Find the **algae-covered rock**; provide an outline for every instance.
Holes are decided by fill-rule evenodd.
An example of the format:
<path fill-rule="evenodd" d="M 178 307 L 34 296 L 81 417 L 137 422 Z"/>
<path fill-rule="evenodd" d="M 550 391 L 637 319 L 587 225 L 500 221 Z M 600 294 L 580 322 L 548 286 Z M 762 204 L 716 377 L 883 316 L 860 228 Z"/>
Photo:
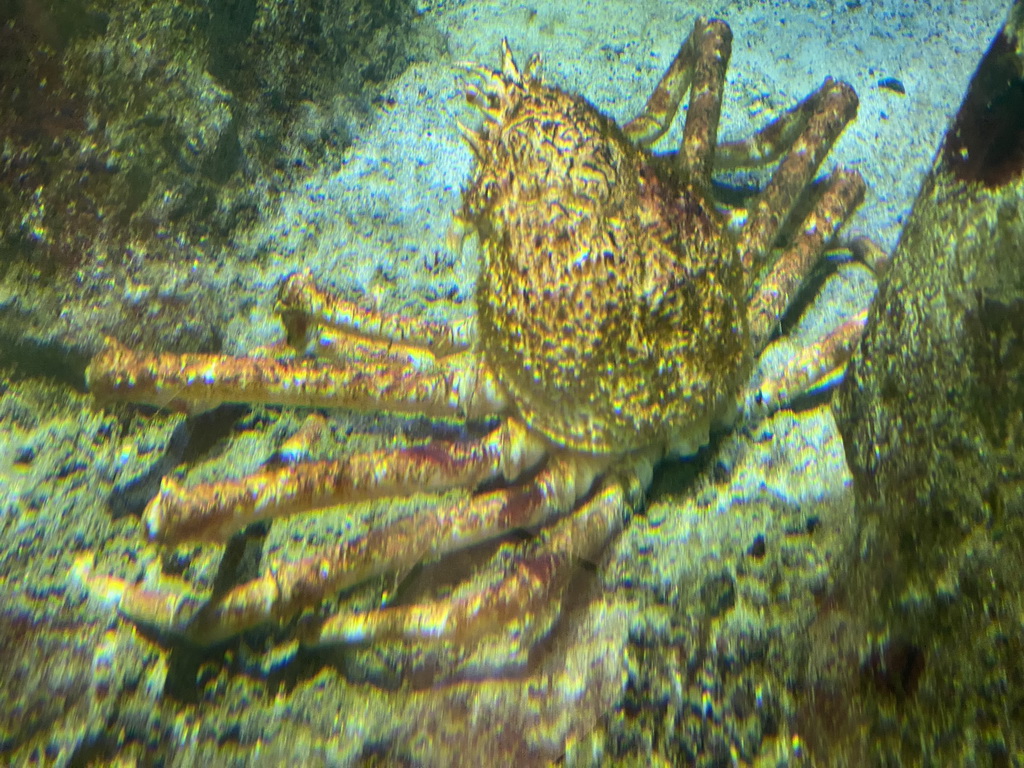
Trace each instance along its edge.
<path fill-rule="evenodd" d="M 0 13 L 0 133 L 4 138 L 0 161 L 0 340 L 27 339 L 90 351 L 100 342 L 99 334 L 157 325 L 156 337 L 195 349 L 217 349 L 223 316 L 238 309 L 195 300 L 203 289 L 189 292 L 187 266 L 222 261 L 229 251 L 234 262 L 259 258 L 258 246 L 247 246 L 249 234 L 274 216 L 279 196 L 325 163 L 340 163 L 354 121 L 364 115 L 376 83 L 395 75 L 434 38 L 413 33 L 413 0 L 307 0 L 283 3 L 260 0 L 161 0 L 139 3 L 121 0 L 1 0 Z M 0 364 L 23 363 L 25 356 L 0 344 Z M 189 324 L 163 298 L 194 305 Z M 171 264 L 177 273 L 169 279 L 160 265 Z"/>
<path fill-rule="evenodd" d="M 5 262 L 20 255 L 46 271 L 97 258 L 124 259 L 124 251 L 153 236 L 186 240 L 171 251 L 202 247 L 206 238 L 228 235 L 252 220 L 290 178 L 349 141 L 342 96 L 359 94 L 365 82 L 394 76 L 407 60 L 406 44 L 414 8 L 408 0 L 369 3 L 358 0 L 311 0 L 299 3 L 221 0 L 132 3 L 121 0 L 79 0 L 69 3 L 40 0 L 6 0 L 2 52 L 6 76 L 0 90 L 1 124 L 10 142 L 0 162 L 3 216 L 0 220 L 0 252 Z"/>
<path fill-rule="evenodd" d="M 852 572 L 851 604 L 872 638 L 861 647 L 863 698 L 856 706 L 867 729 L 864 743 L 847 734 L 849 765 L 869 754 L 873 764 L 934 765 L 1012 765 L 1024 760 L 1024 638 L 1021 627 L 1024 587 L 1024 2 L 1018 0 L 973 77 L 962 106 L 948 130 L 895 251 L 890 272 L 873 309 L 865 340 L 850 366 L 841 394 L 839 421 L 855 483 L 863 559 Z"/>
<path fill-rule="evenodd" d="M 91 599 L 73 576 L 85 542 L 113 540 L 118 530 L 135 533 L 130 520 L 107 506 L 106 499 L 114 489 L 144 475 L 166 450 L 170 429 L 153 429 L 139 422 L 128 423 L 90 407 L 87 399 L 69 392 L 67 387 L 35 381 L 13 381 L 0 370 L 0 765 L 83 765 L 108 722 L 120 712 L 131 712 L 135 722 L 121 721 L 127 732 L 141 726 L 153 712 L 153 690 L 159 691 L 163 674 L 158 649 L 136 633 L 117 633 L 107 604 Z"/>

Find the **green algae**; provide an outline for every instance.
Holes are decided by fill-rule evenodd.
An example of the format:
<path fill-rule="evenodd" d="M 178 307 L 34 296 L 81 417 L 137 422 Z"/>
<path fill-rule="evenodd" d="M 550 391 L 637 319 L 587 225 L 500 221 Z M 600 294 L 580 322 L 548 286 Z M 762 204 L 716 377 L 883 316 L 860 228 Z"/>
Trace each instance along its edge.
<path fill-rule="evenodd" d="M 854 688 L 862 694 L 843 709 L 865 727 L 836 743 L 831 764 L 859 765 L 866 754 L 877 764 L 926 765 L 1016 765 L 1024 758 L 1024 645 L 1021 640 L 1024 551 L 1024 231 L 1024 4 L 1018 1 L 973 77 L 962 107 L 950 127 L 903 232 L 865 337 L 842 389 L 840 420 L 855 481 L 862 556 L 849 573 L 852 620 L 864 629 L 859 651 L 864 677 Z"/>

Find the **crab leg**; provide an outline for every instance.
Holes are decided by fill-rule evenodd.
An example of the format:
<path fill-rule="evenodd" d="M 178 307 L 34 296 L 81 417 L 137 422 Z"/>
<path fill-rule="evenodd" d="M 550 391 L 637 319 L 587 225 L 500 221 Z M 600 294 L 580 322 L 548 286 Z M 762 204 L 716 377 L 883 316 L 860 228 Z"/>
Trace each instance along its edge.
<path fill-rule="evenodd" d="M 356 366 L 363 365 L 365 360 L 370 360 L 391 365 L 410 366 L 419 371 L 429 371 L 438 367 L 438 356 L 431 350 L 414 344 L 367 337 L 349 331 L 328 327 L 322 327 L 317 330 L 311 346 L 306 345 L 318 359 L 327 360 L 340 365 Z M 445 359 L 457 358 L 463 353 L 456 353 Z"/>
<path fill-rule="evenodd" d="M 756 400 L 760 409 L 765 412 L 777 410 L 801 395 L 813 393 L 838 383 L 844 374 L 846 365 L 863 335 L 867 320 L 867 310 L 863 310 L 828 333 L 825 337 L 800 349 L 799 353 L 790 359 L 784 367 L 776 376 L 761 383 L 756 393 Z"/>
<path fill-rule="evenodd" d="M 700 39 L 695 63 L 688 110 L 684 128 L 684 135 L 677 162 L 685 178 L 705 190 L 710 186 L 716 151 L 716 143 L 728 62 L 731 54 L 732 35 L 728 26 L 720 20 L 703 21 L 699 19 L 698 24 L 704 26 L 699 32 Z M 694 34 L 698 35 L 698 26 L 694 27 Z"/>
<path fill-rule="evenodd" d="M 515 529 L 542 525 L 565 514 L 588 492 L 594 480 L 610 461 L 567 456 L 554 459 L 530 483 L 464 497 L 440 504 L 432 513 L 417 512 L 387 523 L 318 556 L 273 565 L 261 576 L 211 598 L 198 612 L 193 613 L 196 601 L 191 591 L 179 590 L 180 584 L 171 580 L 154 588 L 141 585 L 129 585 L 122 580 L 85 573 L 90 588 L 116 600 L 121 613 L 139 622 L 182 634 L 201 644 L 217 642 L 268 621 L 284 621 L 324 598 L 379 574 L 407 570 L 420 562 L 487 541 Z"/>
<path fill-rule="evenodd" d="M 463 352 L 440 360 L 424 371 L 412 363 L 370 360 L 344 365 L 304 358 L 235 357 L 215 354 L 153 354 L 134 351 L 109 340 L 107 346 L 93 358 L 86 372 L 87 384 L 98 401 L 117 400 L 180 408 L 194 413 L 225 403 L 275 404 L 283 406 L 369 408 L 402 413 L 415 413 L 441 419 L 472 419 L 500 413 L 506 406 L 504 395 L 475 352 Z"/>
<path fill-rule="evenodd" d="M 151 539 L 170 546 L 186 542 L 223 542 L 250 524 L 338 504 L 448 490 L 457 487 L 473 488 L 485 481 L 502 478 L 513 480 L 539 463 L 548 449 L 542 439 L 528 432 L 524 424 L 509 418 L 491 433 L 477 440 L 453 443 L 440 441 L 396 450 L 381 450 L 355 454 L 341 460 L 305 462 L 260 471 L 238 479 L 197 485 L 186 488 L 170 477 L 164 477 L 159 492 L 148 504 L 142 516 Z"/>
<path fill-rule="evenodd" d="M 594 494 L 570 515 L 558 520 L 525 545 L 517 545 L 509 558 L 499 550 L 494 560 L 507 559 L 503 567 L 485 569 L 501 574 L 495 583 L 465 585 L 448 600 L 388 608 L 360 613 L 338 614 L 327 620 L 316 636 L 319 643 L 369 642 L 393 638 L 442 638 L 463 646 L 498 628 L 529 627 L 543 607 L 550 604 L 554 593 L 563 589 L 572 571 L 570 564 L 576 560 L 595 561 L 607 543 L 619 533 L 628 515 L 637 504 L 650 480 L 654 461 L 652 457 L 640 457 L 633 464 L 634 474 L 627 484 L 616 478 L 606 479 Z"/>
<path fill-rule="evenodd" d="M 789 148 L 793 146 L 815 113 L 821 110 L 824 99 L 833 83 L 831 77 L 824 82 L 823 86 L 812 92 L 797 104 L 763 127 L 747 139 L 721 143 L 717 146 L 715 167 L 719 170 L 765 166 L 779 159 Z"/>
<path fill-rule="evenodd" d="M 448 323 L 368 310 L 320 289 L 315 283 L 309 270 L 292 274 L 283 284 L 278 297 L 277 310 L 286 329 L 290 345 L 304 350 L 309 340 L 311 325 L 320 326 L 333 330 L 338 344 L 346 337 L 351 340 L 376 341 L 384 347 L 406 348 L 406 354 L 427 350 L 437 357 L 468 349 L 472 344 L 475 334 L 475 318 Z"/>
<path fill-rule="evenodd" d="M 621 530 L 625 505 L 621 486 L 613 485 L 604 489 L 571 515 L 542 532 L 526 546 L 519 545 L 509 558 L 507 552 L 499 552 L 495 559 L 508 559 L 497 580 L 482 584 L 470 582 L 446 600 L 384 608 L 367 612 L 337 614 L 326 621 L 316 636 L 319 644 L 365 642 L 389 639 L 441 638 L 462 645 L 468 645 L 483 635 L 498 628 L 529 627 L 540 612 L 564 586 L 572 571 L 571 564 L 575 559 L 594 560 L 605 544 Z"/>
<path fill-rule="evenodd" d="M 710 46 L 722 56 L 721 69 L 723 73 L 729 56 L 731 36 L 727 26 L 722 21 L 697 18 L 690 34 L 685 40 L 640 113 L 622 127 L 625 133 L 634 143 L 648 148 L 666 133 L 673 120 L 683 97 L 694 82 L 695 68 L 702 50 L 708 47 L 704 40 L 709 38 L 715 42 Z M 702 69 L 699 82 L 702 90 L 715 80 L 713 70 L 719 65 L 710 60 Z M 714 112 L 718 109 L 710 105 Z"/>
<path fill-rule="evenodd" d="M 753 263 L 759 254 L 767 254 L 802 191 L 811 180 L 820 164 L 843 129 L 855 117 L 858 101 L 855 93 L 849 85 L 827 78 L 819 90 L 807 100 L 813 107 L 792 144 L 768 183 L 755 200 L 748 221 L 738 235 L 738 246 L 745 272 L 753 281 L 760 266 Z"/>
<path fill-rule="evenodd" d="M 827 179 L 823 190 L 793 243 L 786 248 L 764 277 L 756 286 L 749 303 L 749 324 L 755 352 L 762 351 L 786 310 L 828 243 L 864 198 L 866 186 L 859 172 L 837 169 Z"/>

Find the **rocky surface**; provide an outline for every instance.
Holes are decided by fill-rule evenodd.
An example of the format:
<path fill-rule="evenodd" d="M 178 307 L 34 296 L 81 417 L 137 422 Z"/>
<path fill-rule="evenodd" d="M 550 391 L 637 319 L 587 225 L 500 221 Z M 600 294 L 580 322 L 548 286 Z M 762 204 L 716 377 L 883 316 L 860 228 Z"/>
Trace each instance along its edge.
<path fill-rule="evenodd" d="M 864 627 L 863 663 L 875 679 L 857 700 L 857 716 L 868 728 L 857 737 L 846 739 L 843 764 L 860 765 L 859 757 L 871 753 L 883 765 L 1014 765 L 1024 752 L 1021 596 L 1024 592 L 1024 159 L 1024 3 L 1017 1 L 1006 26 L 995 36 L 944 139 L 895 252 L 891 269 L 873 310 L 869 330 L 842 389 L 840 419 L 856 489 L 861 557 L 848 575 L 850 612 Z"/>
<path fill-rule="evenodd" d="M 238 305 L 201 300 L 220 264 L 251 262 L 260 251 L 250 240 L 276 214 L 281 196 L 315 172 L 334 167 L 351 142 L 352 125 L 365 118 L 382 82 L 397 75 L 410 61 L 440 51 L 440 37 L 413 30 L 415 10 L 410 0 L 330 0 L 281 4 L 242 0 L 130 3 L 113 0 L 7 0 L 0 30 L 0 64 L 6 73 L 0 88 L 0 130 L 5 138 L 0 167 L 0 324 L 5 343 L 0 364 L 25 363 L 20 345 L 74 354 L 92 352 L 104 333 L 140 341 L 214 350 L 223 343 L 221 328 Z"/>

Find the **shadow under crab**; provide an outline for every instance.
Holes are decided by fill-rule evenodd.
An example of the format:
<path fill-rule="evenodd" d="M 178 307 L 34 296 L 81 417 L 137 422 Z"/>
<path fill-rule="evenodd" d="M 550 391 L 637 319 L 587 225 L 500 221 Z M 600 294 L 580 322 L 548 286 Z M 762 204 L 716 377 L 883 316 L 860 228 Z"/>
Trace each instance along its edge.
<path fill-rule="evenodd" d="M 95 593 L 110 597 L 126 618 L 198 644 L 217 643 L 259 625 L 304 619 L 295 636 L 305 644 L 407 645 L 410 659 L 425 647 L 441 647 L 454 661 L 422 684 L 443 683 L 470 708 L 520 725 L 498 753 L 549 761 L 584 734 L 620 694 L 624 678 L 622 609 L 600 597 L 576 600 L 575 613 L 538 661 L 528 657 L 553 634 L 579 561 L 600 563 L 604 549 L 641 505 L 655 464 L 666 456 L 691 454 L 708 442 L 712 429 L 729 426 L 749 399 L 745 382 L 807 274 L 865 192 L 859 174 L 837 169 L 818 188 L 800 225 L 787 221 L 837 136 L 857 110 L 851 87 L 831 80 L 749 140 L 715 146 L 731 34 L 724 22 L 699 20 L 640 116 L 620 128 L 582 98 L 540 83 L 535 58 L 521 71 L 505 44 L 500 71 L 467 65 L 468 97 L 485 116 L 482 130 L 462 129 L 477 161 L 459 219 L 479 240 L 483 259 L 474 319 L 448 325 L 371 312 L 326 294 L 303 272 L 283 285 L 279 307 L 293 353 L 315 349 L 319 358 L 279 354 L 244 357 L 142 353 L 112 343 L 93 360 L 87 377 L 95 397 L 199 410 L 224 402 L 384 410 L 458 422 L 496 421 L 497 427 L 479 437 L 353 454 L 334 460 L 286 462 L 241 478 L 185 487 L 168 477 L 142 516 L 150 539 L 168 548 L 188 543 L 223 543 L 253 523 L 355 502 L 428 493 L 439 495 L 430 508 L 369 525 L 314 555 L 272 565 L 255 578 L 204 596 L 170 575 L 135 583 L 95 572 L 91 558 L 80 559 L 77 573 Z M 307 610 L 362 582 L 490 543 L 492 548 L 448 594 L 311 618 Z M 762 383 L 755 398 L 766 410 L 837 376 L 861 333 L 864 315 L 855 316 L 800 352 L 777 378 Z M 713 167 L 762 165 L 777 160 L 780 166 L 752 204 L 746 224 L 734 234 L 709 196 Z M 655 156 L 647 148 L 665 133 L 688 89 L 692 95 L 679 151 Z"/>

